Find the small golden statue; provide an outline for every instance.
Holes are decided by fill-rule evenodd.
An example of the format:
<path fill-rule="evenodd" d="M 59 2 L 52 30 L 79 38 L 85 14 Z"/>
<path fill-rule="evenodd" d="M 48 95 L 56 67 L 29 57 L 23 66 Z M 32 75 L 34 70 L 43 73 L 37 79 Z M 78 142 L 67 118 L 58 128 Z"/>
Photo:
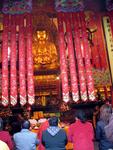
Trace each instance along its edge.
<path fill-rule="evenodd" d="M 33 51 L 34 63 L 37 69 L 38 68 L 42 67 L 50 69 L 52 68 L 55 68 L 55 66 L 58 66 L 58 56 L 56 47 L 54 43 L 52 43 L 49 39 L 49 35 L 46 30 L 37 30 L 34 36 L 33 45 Z"/>

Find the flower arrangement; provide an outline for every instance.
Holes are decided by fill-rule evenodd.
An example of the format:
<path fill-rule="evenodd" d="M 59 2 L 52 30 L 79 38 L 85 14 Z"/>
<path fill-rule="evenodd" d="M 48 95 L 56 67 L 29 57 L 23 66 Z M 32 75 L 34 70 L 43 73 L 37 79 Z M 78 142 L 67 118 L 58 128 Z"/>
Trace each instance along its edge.
<path fill-rule="evenodd" d="M 111 84 L 110 73 L 109 69 L 103 70 L 101 70 L 93 68 L 92 72 L 93 74 L 94 81 L 94 85 L 97 86 L 104 85 L 102 86 L 110 85 Z"/>
<path fill-rule="evenodd" d="M 0 117 L 5 117 L 3 118 L 10 116 L 12 116 L 12 110 L 11 112 L 10 108 L 6 108 L 8 109 L 0 109 Z"/>

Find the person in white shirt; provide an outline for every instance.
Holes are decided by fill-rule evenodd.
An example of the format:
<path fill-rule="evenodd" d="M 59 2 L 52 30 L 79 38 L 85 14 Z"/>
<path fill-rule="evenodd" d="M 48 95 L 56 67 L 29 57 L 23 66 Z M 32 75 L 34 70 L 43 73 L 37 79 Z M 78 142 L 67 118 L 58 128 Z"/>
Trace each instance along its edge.
<path fill-rule="evenodd" d="M 0 150 L 10 150 L 6 143 L 0 140 Z"/>

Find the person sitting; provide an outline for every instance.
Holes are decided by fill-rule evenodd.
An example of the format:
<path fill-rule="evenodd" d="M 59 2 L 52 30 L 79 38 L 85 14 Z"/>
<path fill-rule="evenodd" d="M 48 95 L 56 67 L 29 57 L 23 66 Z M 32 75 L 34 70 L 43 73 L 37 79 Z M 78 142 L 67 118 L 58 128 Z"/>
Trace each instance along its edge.
<path fill-rule="evenodd" d="M 39 144 L 39 140 L 37 138 L 37 134 L 34 133 L 29 130 L 30 126 L 30 122 L 28 120 L 24 120 L 22 124 L 22 127 L 21 131 L 15 134 L 14 135 L 13 137 L 16 149 L 17 150 L 36 150 L 36 146 Z"/>
<path fill-rule="evenodd" d="M 3 128 L 3 121 L 1 117 L 0 119 L 0 140 L 6 143 L 8 146 L 10 150 L 13 150 L 14 147 L 13 142 L 10 135 L 8 131 L 4 131 Z M 1 149 L 0 148 L 0 150 L 1 150 Z"/>
<path fill-rule="evenodd" d="M 66 150 L 65 145 L 66 147 L 67 141 L 67 137 L 66 132 L 62 129 L 58 127 L 58 118 L 54 116 L 55 117 L 51 117 L 49 120 L 49 126 L 44 132 L 43 130 L 42 137 L 42 143 L 44 146 L 46 150 Z"/>
<path fill-rule="evenodd" d="M 112 142 L 113 142 L 113 112 L 109 120 L 109 123 L 105 126 L 104 130 L 105 128 L 105 133 L 108 140 Z"/>

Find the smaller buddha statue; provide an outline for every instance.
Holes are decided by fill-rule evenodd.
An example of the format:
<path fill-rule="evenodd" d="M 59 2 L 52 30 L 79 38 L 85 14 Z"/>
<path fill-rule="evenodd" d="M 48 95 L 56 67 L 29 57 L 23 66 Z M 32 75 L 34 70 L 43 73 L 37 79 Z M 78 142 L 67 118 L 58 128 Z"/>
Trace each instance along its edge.
<path fill-rule="evenodd" d="M 41 67 L 50 68 L 54 68 L 57 64 L 58 66 L 58 56 L 56 47 L 54 43 L 50 42 L 49 37 L 49 36 L 46 30 L 37 30 L 35 36 L 34 35 L 33 48 L 33 54 L 35 67 L 36 65 L 39 69 Z"/>

